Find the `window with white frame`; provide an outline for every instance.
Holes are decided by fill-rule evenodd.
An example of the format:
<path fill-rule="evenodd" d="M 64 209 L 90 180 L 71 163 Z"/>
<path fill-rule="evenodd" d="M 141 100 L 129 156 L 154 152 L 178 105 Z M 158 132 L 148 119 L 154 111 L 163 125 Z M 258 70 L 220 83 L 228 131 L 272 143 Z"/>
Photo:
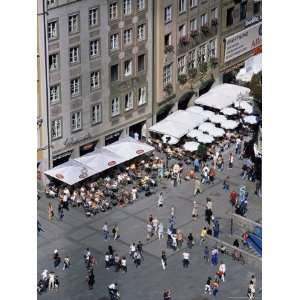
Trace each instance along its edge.
<path fill-rule="evenodd" d="M 206 46 L 204 45 L 200 47 L 199 50 L 199 57 L 200 63 L 203 63 L 207 61 L 206 52 Z"/>
<path fill-rule="evenodd" d="M 96 89 L 100 87 L 100 71 L 93 71 L 92 73 L 91 71 L 90 78 L 90 86 L 92 90 Z"/>
<path fill-rule="evenodd" d="M 90 57 L 94 57 L 99 55 L 100 51 L 99 53 L 99 46 L 100 42 L 97 38 L 97 40 L 90 41 Z"/>
<path fill-rule="evenodd" d="M 125 105 L 125 111 L 128 111 L 132 109 L 133 107 L 133 94 L 134 93 L 130 92 L 129 93 L 125 95 L 124 99 Z"/>
<path fill-rule="evenodd" d="M 196 50 L 193 50 L 189 52 L 189 68 L 196 68 L 197 64 L 196 59 Z"/>
<path fill-rule="evenodd" d="M 138 89 L 138 104 L 139 106 L 145 104 L 146 102 L 146 87 L 142 87 Z"/>
<path fill-rule="evenodd" d="M 70 16 L 69 17 L 69 24 L 68 22 L 69 26 L 68 26 L 69 28 L 69 33 L 75 33 L 79 32 L 79 14 L 75 14 Z"/>
<path fill-rule="evenodd" d="M 112 3 L 110 5 L 110 20 L 114 20 L 118 18 L 118 3 L 116 2 Z"/>
<path fill-rule="evenodd" d="M 110 39 L 110 43 L 111 49 L 118 49 L 119 47 L 118 43 L 119 39 L 119 34 L 117 33 L 113 34 L 112 34 Z"/>
<path fill-rule="evenodd" d="M 70 81 L 70 89 L 71 97 L 75 97 L 80 95 L 80 78 L 78 77 L 79 78 L 75 78 Z"/>
<path fill-rule="evenodd" d="M 98 25 L 98 8 L 93 8 L 89 9 L 89 25 L 90 27 L 94 27 L 94 26 Z"/>
<path fill-rule="evenodd" d="M 190 8 L 193 8 L 197 6 L 198 4 L 198 0 L 190 0 Z"/>
<path fill-rule="evenodd" d="M 57 119 L 52 121 L 51 122 L 51 135 L 52 139 L 56 139 L 62 137 L 62 119 Z"/>
<path fill-rule="evenodd" d="M 125 60 L 124 67 L 124 74 L 125 76 L 129 76 L 132 75 L 132 60 L 127 60 L 126 62 Z"/>
<path fill-rule="evenodd" d="M 145 54 L 142 54 L 138 56 L 137 62 L 138 68 L 138 72 L 140 72 L 144 70 L 145 70 Z"/>
<path fill-rule="evenodd" d="M 123 0 L 123 7 L 124 15 L 130 15 L 132 11 L 132 0 Z"/>
<path fill-rule="evenodd" d="M 182 37 L 186 36 L 186 24 L 183 24 L 179 26 L 179 36 Z"/>
<path fill-rule="evenodd" d="M 172 64 L 165 66 L 163 70 L 163 86 L 165 86 L 169 83 L 171 83 L 172 77 Z"/>
<path fill-rule="evenodd" d="M 145 9 L 145 0 L 138 0 L 137 3 L 137 9 L 140 11 Z"/>
<path fill-rule="evenodd" d="M 49 55 L 49 69 L 50 71 L 54 71 L 58 69 L 58 53 L 53 54 Z"/>
<path fill-rule="evenodd" d="M 47 6 L 50 7 L 54 6 L 56 4 L 56 0 L 47 0 Z"/>
<path fill-rule="evenodd" d="M 165 46 L 169 46 L 172 45 L 172 37 L 171 33 L 169 33 L 165 35 Z"/>
<path fill-rule="evenodd" d="M 50 86 L 50 90 L 49 95 L 51 105 L 52 104 L 58 102 L 59 102 L 60 98 L 60 93 L 59 84 L 54 85 Z"/>
<path fill-rule="evenodd" d="M 112 117 L 116 116 L 120 114 L 120 101 L 119 97 L 116 97 L 112 99 Z"/>
<path fill-rule="evenodd" d="M 213 8 L 211 11 L 211 19 L 218 19 L 218 12 L 217 8 Z"/>
<path fill-rule="evenodd" d="M 207 14 L 203 14 L 202 16 L 201 14 L 201 26 L 207 26 L 208 20 L 208 15 Z"/>
<path fill-rule="evenodd" d="M 77 112 L 73 112 L 71 116 L 71 128 L 72 132 L 79 130 L 82 128 L 82 122 L 81 115 L 81 111 Z"/>
<path fill-rule="evenodd" d="M 179 2 L 178 6 L 179 12 L 180 13 L 184 12 L 185 10 L 186 12 L 186 0 L 178 0 Z"/>
<path fill-rule="evenodd" d="M 197 19 L 195 18 L 191 20 L 190 23 L 190 30 L 192 31 L 196 31 L 197 29 Z"/>
<path fill-rule="evenodd" d="M 186 56 L 181 56 L 183 57 L 178 58 L 178 74 L 182 74 L 186 73 Z"/>
<path fill-rule="evenodd" d="M 117 81 L 119 78 L 119 66 L 117 63 L 116 65 L 112 65 L 111 68 L 111 81 Z"/>
<path fill-rule="evenodd" d="M 143 25 L 139 25 L 137 28 L 137 39 L 140 41 L 145 40 L 146 26 L 145 24 L 141 24 Z"/>
<path fill-rule="evenodd" d="M 58 21 L 53 21 L 48 23 L 48 39 L 51 40 L 58 38 Z"/>
<path fill-rule="evenodd" d="M 102 122 L 102 113 L 101 104 L 99 103 L 100 104 L 93 105 L 92 108 L 92 125 L 98 124 Z"/>
<path fill-rule="evenodd" d="M 214 40 L 210 41 L 207 45 L 207 54 L 209 58 L 214 57 L 216 57 L 216 53 L 215 48 L 216 48 L 215 46 L 216 40 Z"/>
<path fill-rule="evenodd" d="M 128 30 L 124 30 L 124 37 L 123 35 L 124 41 L 124 45 L 130 45 L 132 42 L 132 34 L 133 30 L 131 29 L 126 29 Z"/>
<path fill-rule="evenodd" d="M 78 63 L 80 59 L 78 58 L 80 58 L 79 53 L 79 46 L 74 47 L 70 48 L 69 55 L 69 61 L 71 64 L 76 63 Z"/>
<path fill-rule="evenodd" d="M 170 22 L 172 19 L 172 7 L 171 5 L 166 7 L 165 8 L 164 15 L 164 19 L 165 23 Z"/>

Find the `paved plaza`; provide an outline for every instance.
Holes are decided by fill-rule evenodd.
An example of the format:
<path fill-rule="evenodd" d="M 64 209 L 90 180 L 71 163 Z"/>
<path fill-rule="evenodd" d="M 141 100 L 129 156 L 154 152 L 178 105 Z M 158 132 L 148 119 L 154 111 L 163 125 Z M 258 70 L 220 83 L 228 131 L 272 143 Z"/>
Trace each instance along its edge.
<path fill-rule="evenodd" d="M 61 263 L 59 269 L 54 270 L 60 280 L 60 291 L 43 293 L 39 298 L 44 299 L 82 300 L 86 299 L 97 300 L 109 299 L 106 286 L 114 281 L 120 284 L 121 300 L 162 300 L 162 291 L 166 288 L 172 289 L 172 300 L 200 300 L 215 297 L 203 295 L 204 287 L 208 276 L 214 277 L 217 268 L 203 260 L 203 253 L 204 245 L 199 245 L 199 231 L 205 225 L 204 213 L 207 196 L 212 199 L 214 216 L 220 220 L 220 234 L 219 238 L 230 242 L 230 217 L 232 210 L 229 200 L 229 192 L 225 193 L 222 188 L 224 178 L 229 175 L 230 189 L 237 190 L 242 184 L 246 185 L 249 192 L 247 218 L 257 222 L 261 222 L 261 198 L 254 195 L 255 183 L 243 181 L 240 177 L 242 161 L 235 160 L 233 169 L 228 169 L 228 152 L 225 156 L 225 173 L 217 173 L 214 185 L 205 185 L 203 193 L 194 198 L 193 194 L 193 181 L 184 181 L 175 188 L 171 186 L 171 182 L 166 180 L 156 189 L 156 193 L 149 197 L 140 196 L 135 203 L 124 208 L 115 207 L 111 210 L 89 218 L 85 216 L 82 208 L 71 208 L 66 212 L 62 222 L 54 218 L 53 222 L 48 222 L 47 209 L 48 202 L 52 201 L 57 215 L 57 199 L 47 199 L 43 194 L 38 203 L 38 218 L 45 230 L 38 235 L 38 280 L 43 269 L 53 270 L 52 254 L 54 249 L 58 248 L 62 258 L 68 254 L 71 258 L 71 266 L 69 270 L 63 272 Z M 148 216 L 151 214 L 164 224 L 166 230 L 172 205 L 176 208 L 176 228 L 182 230 L 184 234 L 193 233 L 197 240 L 193 249 L 189 250 L 191 254 L 190 266 L 187 270 L 182 268 L 182 253 L 185 246 L 180 250 L 174 251 L 167 248 L 168 268 L 163 270 L 160 261 L 161 250 L 166 250 L 166 239 L 160 240 L 153 238 L 150 242 L 146 242 L 146 227 Z M 243 265 L 226 256 L 219 259 L 224 261 L 227 269 L 226 282 L 221 284 L 216 299 L 246 299 L 247 288 L 251 275 L 255 274 L 257 278 L 257 299 L 262 298 L 259 292 L 261 285 L 261 269 L 249 264 Z M 128 264 L 128 273 L 120 272 L 116 273 L 113 268 L 105 271 L 104 264 L 104 255 L 110 243 L 119 255 L 126 255 Z M 88 246 L 98 261 L 94 271 L 96 283 L 93 290 L 88 290 L 86 279 L 87 272 L 83 260 L 83 253 Z M 144 259 L 140 267 L 136 268 L 128 254 L 130 243 L 143 241 Z M 106 220 L 111 228 L 113 224 L 118 224 L 120 231 L 120 239 L 116 241 L 104 241 L 101 228 Z M 200 203 L 199 216 L 196 221 L 192 220 L 192 212 L 193 202 L 195 198 Z M 159 190 L 164 191 L 165 201 L 163 208 L 156 208 Z M 215 245 L 208 241 L 204 244 L 210 248 Z"/>

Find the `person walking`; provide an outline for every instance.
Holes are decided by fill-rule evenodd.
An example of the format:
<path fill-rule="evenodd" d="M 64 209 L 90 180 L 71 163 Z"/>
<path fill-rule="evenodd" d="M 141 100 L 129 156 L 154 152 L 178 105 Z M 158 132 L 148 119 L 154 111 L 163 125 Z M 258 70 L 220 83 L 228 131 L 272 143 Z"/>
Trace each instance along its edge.
<path fill-rule="evenodd" d="M 185 251 L 182 255 L 183 255 L 183 266 L 184 268 L 188 268 L 189 264 L 190 255 L 189 253 Z"/>
<path fill-rule="evenodd" d="M 93 286 L 95 282 L 95 277 L 93 271 L 93 269 L 90 269 L 88 272 L 87 278 L 88 286 L 90 290 L 93 289 Z"/>
<path fill-rule="evenodd" d="M 141 256 L 139 252 L 137 251 L 136 251 L 133 256 L 134 262 L 136 266 L 136 269 L 141 263 Z"/>
<path fill-rule="evenodd" d="M 149 222 L 147 223 L 146 232 L 147 230 L 146 236 L 146 240 L 149 241 L 153 234 L 153 227 L 151 223 Z"/>
<path fill-rule="evenodd" d="M 102 229 L 104 236 L 104 240 L 107 241 L 108 240 L 109 232 L 108 228 L 108 224 L 109 223 L 105 222 L 102 228 Z"/>
<path fill-rule="evenodd" d="M 255 296 L 255 287 L 253 281 L 251 280 L 248 286 L 247 295 L 249 300 L 253 300 Z"/>
<path fill-rule="evenodd" d="M 208 277 L 208 278 L 205 285 L 204 294 L 208 294 L 207 293 L 210 295 L 212 294 L 211 289 L 211 279 L 212 281 L 211 277 Z"/>
<path fill-rule="evenodd" d="M 167 260 L 166 253 L 163 249 L 162 251 L 161 258 L 161 262 L 163 270 L 165 270 L 167 265 Z"/>
<path fill-rule="evenodd" d="M 232 153 L 230 153 L 229 158 L 229 169 L 232 169 L 233 168 L 233 164 L 234 158 Z"/>
<path fill-rule="evenodd" d="M 157 206 L 159 207 L 163 207 L 164 201 L 163 192 L 161 191 L 159 195 Z"/>
<path fill-rule="evenodd" d="M 68 256 L 66 256 L 63 261 L 63 271 L 70 268 L 70 257 Z"/>
<path fill-rule="evenodd" d="M 198 205 L 196 201 L 193 201 L 193 202 L 192 217 L 195 222 L 197 218 L 198 216 Z"/>
<path fill-rule="evenodd" d="M 123 271 L 123 272 L 127 273 L 127 262 L 125 257 L 123 256 L 121 260 L 121 267 Z"/>
<path fill-rule="evenodd" d="M 229 176 L 228 176 L 224 179 L 223 184 L 223 190 L 226 192 L 230 191 L 229 190 L 229 184 L 228 179 L 229 181 Z"/>
<path fill-rule="evenodd" d="M 142 260 L 144 260 L 143 253 L 143 245 L 141 241 L 138 241 L 137 247 L 137 251 L 138 251 L 140 255 Z"/>
<path fill-rule="evenodd" d="M 204 257 L 203 257 L 205 261 L 205 262 L 209 262 L 209 250 L 207 246 L 205 246 L 204 251 Z"/>
<path fill-rule="evenodd" d="M 114 257 L 115 272 L 118 272 L 119 271 L 121 266 L 120 265 L 121 260 L 118 254 L 116 253 Z"/>
<path fill-rule="evenodd" d="M 218 272 L 218 275 L 221 281 L 225 282 L 226 268 L 226 267 L 225 263 L 221 261 Z"/>
<path fill-rule="evenodd" d="M 213 223 L 213 236 L 216 238 L 218 238 L 219 234 L 219 222 L 218 220 L 214 220 Z"/>
<path fill-rule="evenodd" d="M 164 235 L 164 227 L 162 222 L 160 222 L 158 226 L 158 237 L 159 239 L 163 239 Z"/>
<path fill-rule="evenodd" d="M 182 232 L 181 230 L 177 230 L 177 238 L 176 236 L 177 240 L 177 244 L 180 249 L 182 246 L 184 237 Z"/>
<path fill-rule="evenodd" d="M 55 275 L 55 273 L 51 271 L 49 274 L 49 279 L 48 290 L 50 291 L 54 289 Z"/>
<path fill-rule="evenodd" d="M 163 300 L 171 300 L 171 290 L 165 290 L 163 293 Z"/>
<path fill-rule="evenodd" d="M 110 256 L 108 252 L 106 252 L 104 257 L 105 263 L 105 269 L 107 269 L 107 271 L 110 267 Z"/>
<path fill-rule="evenodd" d="M 112 233 L 114 240 L 116 240 L 120 237 L 119 230 L 118 226 L 116 225 L 114 225 L 112 229 Z"/>
<path fill-rule="evenodd" d="M 205 227 L 201 230 L 200 235 L 200 243 L 204 242 L 207 234 L 207 228 Z"/>
<path fill-rule="evenodd" d="M 61 258 L 60 257 L 57 249 L 54 250 L 53 258 L 54 264 L 54 268 L 58 268 L 59 265 L 61 261 Z"/>
<path fill-rule="evenodd" d="M 187 245 L 190 250 L 193 246 L 194 244 L 194 238 L 192 234 L 193 233 L 189 233 L 189 235 L 187 237 Z"/>
<path fill-rule="evenodd" d="M 62 203 L 60 202 L 58 205 L 58 210 L 59 220 L 62 221 L 64 216 L 63 209 L 64 208 Z"/>
<path fill-rule="evenodd" d="M 129 254 L 130 252 L 130 257 L 133 258 L 133 256 L 136 251 L 136 246 L 134 242 L 131 244 L 130 245 L 130 250 Z"/>
<path fill-rule="evenodd" d="M 137 198 L 137 188 L 134 186 L 131 191 L 132 201 L 135 202 Z"/>
<path fill-rule="evenodd" d="M 212 249 L 211 254 L 211 261 L 212 265 L 217 266 L 218 262 L 218 250 L 216 247 Z"/>
<path fill-rule="evenodd" d="M 193 195 L 196 196 L 198 192 L 199 193 L 202 193 L 202 190 L 201 183 L 198 177 L 196 177 L 194 181 L 194 190 Z"/>
<path fill-rule="evenodd" d="M 49 202 L 48 207 L 48 220 L 51 221 L 52 221 L 54 216 L 54 212 L 52 204 Z"/>
<path fill-rule="evenodd" d="M 153 232 L 156 237 L 158 233 L 158 229 L 159 219 L 158 221 L 157 217 L 154 217 L 153 221 L 152 222 L 153 228 Z"/>
<path fill-rule="evenodd" d="M 193 163 L 194 167 L 194 171 L 195 173 L 199 172 L 200 168 L 200 162 L 198 158 L 195 158 Z"/>

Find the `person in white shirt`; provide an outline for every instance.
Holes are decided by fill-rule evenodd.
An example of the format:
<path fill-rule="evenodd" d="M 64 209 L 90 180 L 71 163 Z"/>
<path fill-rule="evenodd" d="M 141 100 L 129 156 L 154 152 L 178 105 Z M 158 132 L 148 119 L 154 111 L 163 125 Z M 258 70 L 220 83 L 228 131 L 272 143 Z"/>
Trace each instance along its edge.
<path fill-rule="evenodd" d="M 108 252 L 106 252 L 105 255 L 104 260 L 105 258 L 105 269 L 109 269 L 110 265 L 110 257 Z"/>
<path fill-rule="evenodd" d="M 163 235 L 164 231 L 163 223 L 160 222 L 158 228 L 158 237 L 159 239 L 163 239 Z"/>
<path fill-rule="evenodd" d="M 188 268 L 189 264 L 189 262 L 190 254 L 187 252 L 183 252 L 182 256 L 183 254 L 183 266 L 184 268 Z"/>
<path fill-rule="evenodd" d="M 123 271 L 123 272 L 127 272 L 127 262 L 125 257 L 122 257 L 121 262 L 121 267 Z"/>
<path fill-rule="evenodd" d="M 48 271 L 46 268 L 41 274 L 42 280 L 45 281 L 47 280 L 48 276 Z"/>
<path fill-rule="evenodd" d="M 219 277 L 224 283 L 225 279 L 226 271 L 226 267 L 225 263 L 221 262 L 220 266 L 219 267 Z"/>
<path fill-rule="evenodd" d="M 134 134 L 134 139 L 138 141 L 139 139 L 139 135 L 136 131 Z"/>
<path fill-rule="evenodd" d="M 134 254 L 136 251 L 136 247 L 135 243 L 132 243 L 130 246 L 130 255 L 133 259 Z"/>
<path fill-rule="evenodd" d="M 48 288 L 50 292 L 51 289 L 54 289 L 55 275 L 55 273 L 54 272 L 50 272 L 49 275 L 49 284 Z"/>
<path fill-rule="evenodd" d="M 158 221 L 157 217 L 154 217 L 153 221 L 152 222 L 155 236 L 156 234 L 157 236 L 158 229 L 159 219 Z"/>
<path fill-rule="evenodd" d="M 163 207 L 164 200 L 163 196 L 163 192 L 160 192 L 157 205 L 159 207 Z"/>
<path fill-rule="evenodd" d="M 106 242 L 107 241 L 109 233 L 108 226 L 107 222 L 105 222 L 102 228 L 104 234 L 104 238 Z"/>
<path fill-rule="evenodd" d="M 133 187 L 131 192 L 132 196 L 132 200 L 135 201 L 137 198 L 137 191 L 136 187 Z"/>

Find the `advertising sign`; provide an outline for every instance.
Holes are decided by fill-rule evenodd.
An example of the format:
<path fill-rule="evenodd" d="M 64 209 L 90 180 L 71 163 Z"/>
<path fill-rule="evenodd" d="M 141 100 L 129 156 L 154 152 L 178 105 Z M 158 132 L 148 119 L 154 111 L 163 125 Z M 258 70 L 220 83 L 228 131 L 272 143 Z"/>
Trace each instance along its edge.
<path fill-rule="evenodd" d="M 262 45 L 262 23 L 260 22 L 248 28 L 230 36 L 225 39 L 225 48 L 224 63 L 225 63 L 238 57 Z"/>

